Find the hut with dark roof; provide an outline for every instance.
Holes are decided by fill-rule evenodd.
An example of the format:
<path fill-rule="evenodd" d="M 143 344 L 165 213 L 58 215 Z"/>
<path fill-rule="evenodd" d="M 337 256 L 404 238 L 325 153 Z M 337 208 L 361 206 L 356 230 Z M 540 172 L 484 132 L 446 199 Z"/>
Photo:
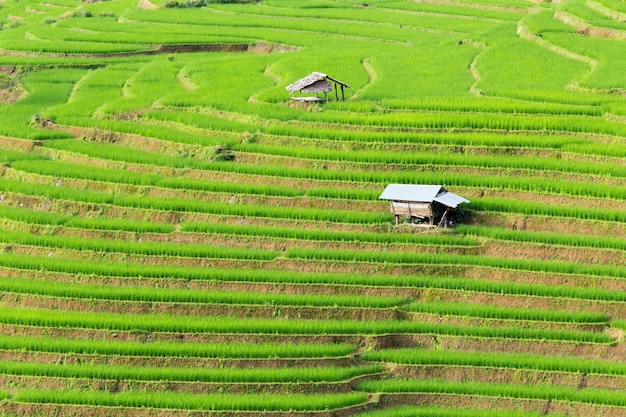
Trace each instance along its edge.
<path fill-rule="evenodd" d="M 345 100 L 345 96 L 344 89 L 349 87 L 348 85 L 324 73 L 318 72 L 313 72 L 307 76 L 285 87 L 291 94 L 291 99 L 302 102 L 311 102 L 328 101 L 328 93 L 334 90 L 336 99 L 339 100 L 339 89 L 341 92 L 341 101 Z M 323 98 L 319 97 L 320 92 L 324 94 Z M 304 96 L 303 94 L 316 94 L 312 95 Z M 294 95 L 299 92 L 298 96 Z"/>
<path fill-rule="evenodd" d="M 418 221 L 431 227 L 437 225 L 446 227 L 451 219 L 451 212 L 457 210 L 458 206 L 463 203 L 470 203 L 470 201 L 453 193 L 449 192 L 440 185 L 423 185 L 389 184 L 378 199 L 390 200 L 392 214 L 396 217 L 396 224 L 398 224 L 400 216 L 408 217 L 412 223 Z"/>

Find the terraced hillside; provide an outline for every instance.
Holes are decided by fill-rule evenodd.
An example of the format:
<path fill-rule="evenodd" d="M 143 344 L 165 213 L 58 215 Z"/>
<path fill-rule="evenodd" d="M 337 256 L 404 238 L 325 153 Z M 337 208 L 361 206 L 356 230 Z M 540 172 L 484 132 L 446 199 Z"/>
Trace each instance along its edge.
<path fill-rule="evenodd" d="M 619 0 L 566 0 L 555 2 L 516 0 L 265 0 L 251 3 L 195 5 L 154 1 L 0 0 L 0 292 L 0 416 L 316 416 L 437 417 L 622 416 L 626 411 L 626 137 L 626 6 Z M 448 229 L 424 229 L 396 223 L 379 195 L 388 183 L 439 184 L 471 200 L 463 223 Z M 304 105 L 290 100 L 284 86 L 317 70 L 347 82 L 346 100 Z"/>

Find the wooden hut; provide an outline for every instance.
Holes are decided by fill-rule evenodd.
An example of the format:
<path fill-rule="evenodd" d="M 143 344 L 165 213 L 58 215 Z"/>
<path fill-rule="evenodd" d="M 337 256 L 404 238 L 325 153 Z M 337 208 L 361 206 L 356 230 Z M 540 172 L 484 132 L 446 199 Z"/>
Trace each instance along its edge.
<path fill-rule="evenodd" d="M 336 99 L 339 100 L 339 89 L 341 92 L 341 101 L 345 100 L 345 96 L 344 89 L 349 87 L 348 85 L 321 72 L 313 72 L 307 76 L 287 86 L 286 88 L 291 94 L 291 99 L 302 102 L 309 102 L 328 101 L 328 93 L 334 90 Z M 323 98 L 319 97 L 320 92 L 325 96 Z M 303 93 L 308 94 L 316 94 L 312 95 L 304 96 Z M 294 95 L 299 92 L 298 96 Z"/>
<path fill-rule="evenodd" d="M 437 185 L 421 185 L 389 184 L 378 199 L 390 200 L 391 210 L 396 219 L 396 224 L 399 224 L 400 216 L 408 217 L 412 223 L 419 222 L 432 227 L 436 225 L 446 227 L 451 217 L 451 212 L 455 211 L 461 203 L 470 203 L 470 201 L 453 193 L 449 192 L 441 186 Z"/>

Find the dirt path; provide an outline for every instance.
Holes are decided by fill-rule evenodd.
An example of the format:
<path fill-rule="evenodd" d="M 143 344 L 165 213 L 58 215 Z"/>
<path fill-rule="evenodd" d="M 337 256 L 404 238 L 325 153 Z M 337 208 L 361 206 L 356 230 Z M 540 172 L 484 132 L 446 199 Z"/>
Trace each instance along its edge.
<path fill-rule="evenodd" d="M 158 9 L 158 6 L 157 6 L 149 0 L 139 0 L 137 7 L 143 10 L 151 10 Z"/>

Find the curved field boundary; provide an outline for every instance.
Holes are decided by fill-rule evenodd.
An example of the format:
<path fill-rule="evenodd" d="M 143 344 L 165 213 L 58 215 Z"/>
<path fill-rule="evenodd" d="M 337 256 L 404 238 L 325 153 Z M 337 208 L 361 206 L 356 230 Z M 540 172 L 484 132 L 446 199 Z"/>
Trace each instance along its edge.
<path fill-rule="evenodd" d="M 392 407 L 404 405 L 430 405 L 442 407 L 467 408 L 472 408 L 488 410 L 496 409 L 509 410 L 521 410 L 529 412 L 540 410 L 544 415 L 576 413 L 573 415 L 591 415 L 598 413 L 607 417 L 620 417 L 624 412 L 624 408 L 605 405 L 594 405 L 554 400 L 525 399 L 517 398 L 512 399 L 506 398 L 499 398 L 474 395 L 438 394 L 423 393 L 425 394 L 381 394 L 380 403 L 383 407 Z"/>
<path fill-rule="evenodd" d="M 593 0 L 589 0 L 585 3 L 588 7 L 605 15 L 609 17 L 614 20 L 622 22 L 626 21 L 626 14 L 609 8 Z"/>
<path fill-rule="evenodd" d="M 573 26 L 578 31 L 586 36 L 601 38 L 606 38 L 620 40 L 626 40 L 626 31 L 614 29 L 591 26 L 590 24 L 574 15 L 561 11 L 555 11 L 554 17 L 566 24 Z"/>

